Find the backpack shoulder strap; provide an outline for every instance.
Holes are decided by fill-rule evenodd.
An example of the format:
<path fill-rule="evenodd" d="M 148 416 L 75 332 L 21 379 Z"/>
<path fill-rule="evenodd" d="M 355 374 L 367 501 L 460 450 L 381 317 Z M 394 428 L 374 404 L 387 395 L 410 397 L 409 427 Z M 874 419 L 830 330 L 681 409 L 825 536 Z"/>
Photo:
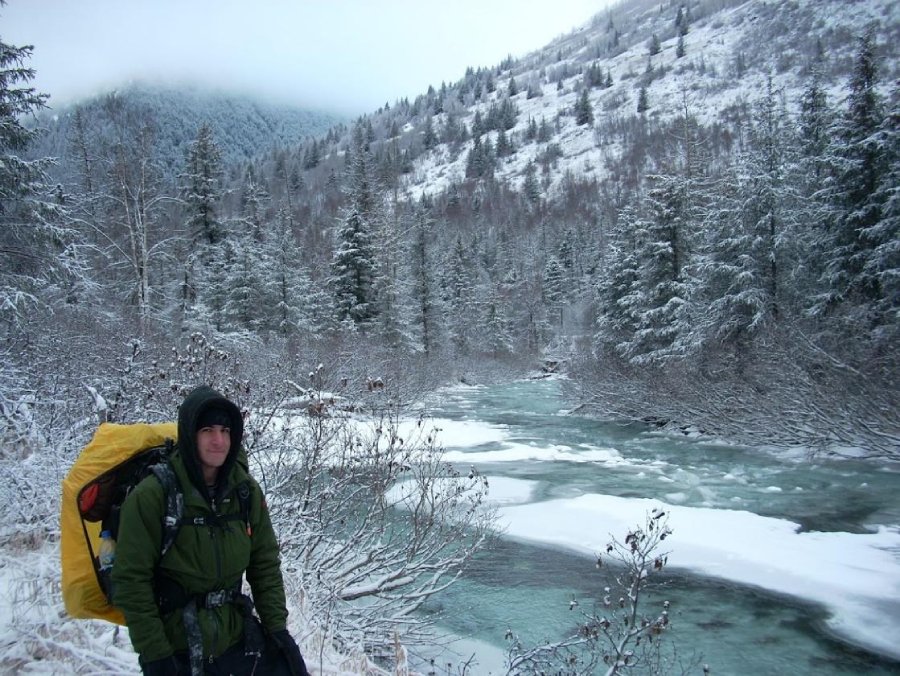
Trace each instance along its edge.
<path fill-rule="evenodd" d="M 184 511 L 184 497 L 171 464 L 167 460 L 153 466 L 151 470 L 162 485 L 166 507 L 166 511 L 163 524 L 163 537 L 160 556 L 165 556 L 173 544 L 180 528 Z"/>
<path fill-rule="evenodd" d="M 249 481 L 244 481 L 237 485 L 236 492 L 240 509 L 241 519 L 246 528 L 247 535 L 252 535 L 252 530 L 250 522 L 251 504 L 251 490 Z"/>

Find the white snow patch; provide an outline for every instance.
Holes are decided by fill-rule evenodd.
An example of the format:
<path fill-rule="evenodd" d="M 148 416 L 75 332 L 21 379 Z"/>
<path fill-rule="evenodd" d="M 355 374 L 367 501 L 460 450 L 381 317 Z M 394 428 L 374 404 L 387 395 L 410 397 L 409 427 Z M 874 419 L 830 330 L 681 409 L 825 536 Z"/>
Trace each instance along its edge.
<path fill-rule="evenodd" d="M 900 659 L 900 528 L 880 526 L 876 532 L 867 534 L 799 532 L 799 525 L 787 520 L 761 516 L 745 511 L 677 506 L 652 500 L 590 494 L 572 498 L 499 508 L 500 525 L 508 537 L 563 548 L 593 556 L 604 549 L 611 535 L 621 540 L 629 529 L 644 522 L 647 513 L 656 506 L 668 511 L 673 534 L 666 544 L 670 546 L 669 565 L 701 575 L 723 579 L 822 604 L 832 613 L 828 627 L 852 642 Z"/>

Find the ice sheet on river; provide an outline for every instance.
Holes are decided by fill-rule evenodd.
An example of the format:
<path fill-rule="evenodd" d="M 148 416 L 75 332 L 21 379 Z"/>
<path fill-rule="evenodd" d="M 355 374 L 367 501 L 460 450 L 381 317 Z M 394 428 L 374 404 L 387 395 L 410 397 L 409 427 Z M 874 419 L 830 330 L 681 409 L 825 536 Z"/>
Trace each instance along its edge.
<path fill-rule="evenodd" d="M 612 535 L 621 540 L 629 529 L 643 522 L 650 509 L 661 506 L 669 512 L 673 534 L 668 542 L 670 567 L 757 587 L 820 603 L 832 612 L 828 627 L 848 640 L 900 659 L 900 532 L 895 528 L 882 527 L 874 534 L 799 532 L 799 524 L 742 511 L 674 506 L 656 500 L 589 494 L 577 498 L 513 505 L 507 490 L 498 512 L 507 537 L 568 549 L 593 556 L 604 550 Z"/>

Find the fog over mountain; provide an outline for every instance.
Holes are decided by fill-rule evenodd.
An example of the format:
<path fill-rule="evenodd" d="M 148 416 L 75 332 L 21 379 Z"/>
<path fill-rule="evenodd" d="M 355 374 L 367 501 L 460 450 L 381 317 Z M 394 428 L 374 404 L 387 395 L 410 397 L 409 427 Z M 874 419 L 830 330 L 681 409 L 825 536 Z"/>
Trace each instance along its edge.
<path fill-rule="evenodd" d="M 151 3 L 118 2 L 114 0 L 82 0 L 76 4 L 62 0 L 11 0 L 0 12 L 5 38 L 14 44 L 34 44 L 35 86 L 51 96 L 54 108 L 133 82 L 165 87 L 200 86 L 274 102 L 333 112 L 340 115 L 356 115 L 403 96 L 414 96 L 432 84 L 459 79 L 466 67 L 494 63 L 510 54 L 519 56 L 583 23 L 607 4 L 609 0 L 495 0 L 489 3 L 465 0 L 448 3 L 422 3 L 411 0 L 344 0 L 340 2 L 258 0 L 251 6 L 239 2 L 158 0 Z"/>

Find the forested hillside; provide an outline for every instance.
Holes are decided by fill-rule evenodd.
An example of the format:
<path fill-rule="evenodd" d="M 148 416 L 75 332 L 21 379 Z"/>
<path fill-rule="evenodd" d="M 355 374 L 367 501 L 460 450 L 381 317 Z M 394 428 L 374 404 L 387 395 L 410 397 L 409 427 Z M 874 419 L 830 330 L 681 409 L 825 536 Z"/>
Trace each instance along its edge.
<path fill-rule="evenodd" d="M 40 113 L 32 125 L 41 129 L 30 150 L 35 157 L 56 157 L 61 170 L 56 178 L 78 183 L 78 143 L 95 145 L 105 139 L 110 139 L 130 126 L 143 129 L 151 135 L 154 161 L 163 175 L 173 176 L 183 170 L 187 149 L 202 123 L 209 124 L 223 151 L 222 161 L 226 164 L 240 164 L 258 156 L 264 151 L 295 144 L 303 139 L 321 136 L 332 126 L 341 122 L 341 116 L 320 111 L 306 110 L 198 88 L 179 88 L 133 83 L 81 102 L 57 107 L 52 100 L 48 101 L 49 108 Z"/>
<path fill-rule="evenodd" d="M 24 328 L 22 310 L 41 315 L 41 306 L 93 316 L 101 311 L 129 334 L 145 335 L 161 325 L 182 334 L 197 330 L 249 343 L 330 345 L 347 338 L 444 365 L 482 356 L 533 360 L 544 351 L 571 359 L 581 402 L 606 413 L 698 425 L 711 432 L 748 438 L 765 429 L 767 442 L 864 447 L 869 454 L 894 454 L 897 439 L 887 428 L 897 322 L 897 15 L 890 2 L 652 2 L 631 0 L 527 57 L 468 71 L 460 81 L 432 88 L 414 101 L 402 100 L 316 137 L 299 136 L 298 118 L 218 105 L 165 106 L 161 94 L 138 90 L 88 101 L 59 117 L 40 149 L 57 148 L 53 227 L 66 230 L 65 287 L 39 298 L 27 286 L 7 292 L 8 326 Z M 796 420 L 772 424 L 793 398 Z"/>

